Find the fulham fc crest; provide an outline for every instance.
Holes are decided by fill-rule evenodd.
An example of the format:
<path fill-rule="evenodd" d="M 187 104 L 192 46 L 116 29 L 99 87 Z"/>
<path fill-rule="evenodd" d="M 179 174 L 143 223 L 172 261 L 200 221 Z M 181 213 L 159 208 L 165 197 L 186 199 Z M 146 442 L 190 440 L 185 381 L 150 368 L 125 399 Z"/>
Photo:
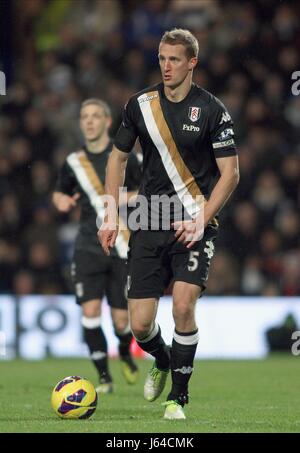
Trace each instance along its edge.
<path fill-rule="evenodd" d="M 197 107 L 189 107 L 189 118 L 192 122 L 196 122 L 199 119 L 201 111 L 201 108 Z"/>

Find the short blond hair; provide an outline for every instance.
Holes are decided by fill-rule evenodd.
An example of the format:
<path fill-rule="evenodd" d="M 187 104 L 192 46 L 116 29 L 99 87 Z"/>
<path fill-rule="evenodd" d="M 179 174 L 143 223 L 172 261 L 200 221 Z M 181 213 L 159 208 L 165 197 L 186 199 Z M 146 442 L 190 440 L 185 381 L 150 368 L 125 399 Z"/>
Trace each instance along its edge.
<path fill-rule="evenodd" d="M 198 57 L 199 50 L 199 46 L 198 41 L 194 35 L 188 30 L 179 28 L 175 28 L 165 32 L 161 39 L 160 43 L 163 43 L 173 45 L 182 44 L 186 50 L 186 54 L 188 58 Z"/>
<path fill-rule="evenodd" d="M 85 107 L 89 105 L 96 105 L 102 108 L 104 112 L 106 117 L 111 117 L 111 110 L 107 103 L 104 101 L 100 99 L 96 98 L 90 98 L 82 102 L 81 106 L 81 110 Z"/>

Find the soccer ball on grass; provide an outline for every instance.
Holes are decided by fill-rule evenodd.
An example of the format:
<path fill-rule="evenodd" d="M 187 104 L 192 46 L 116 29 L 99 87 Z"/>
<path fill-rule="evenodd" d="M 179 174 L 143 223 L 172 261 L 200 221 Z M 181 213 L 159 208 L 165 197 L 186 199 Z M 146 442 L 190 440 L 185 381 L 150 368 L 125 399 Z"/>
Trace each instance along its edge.
<path fill-rule="evenodd" d="M 57 383 L 53 390 L 51 397 L 51 404 L 53 409 L 58 416 L 65 419 L 85 419 L 90 417 L 95 412 L 97 404 L 97 395 L 94 385 L 88 380 L 79 376 L 69 376 Z"/>

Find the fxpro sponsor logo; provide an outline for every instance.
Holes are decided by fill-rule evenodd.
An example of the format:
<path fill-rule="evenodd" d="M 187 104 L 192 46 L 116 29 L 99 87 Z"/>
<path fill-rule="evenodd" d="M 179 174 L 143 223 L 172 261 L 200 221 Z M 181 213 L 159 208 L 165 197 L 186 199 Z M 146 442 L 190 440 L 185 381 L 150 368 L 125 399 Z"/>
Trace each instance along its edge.
<path fill-rule="evenodd" d="M 183 124 L 183 126 L 182 130 L 187 131 L 195 132 L 199 132 L 200 130 L 200 128 L 196 126 L 192 125 Z"/>
<path fill-rule="evenodd" d="M 4 72 L 0 71 L 0 95 L 2 96 L 6 95 L 6 77 Z"/>
<path fill-rule="evenodd" d="M 294 71 L 291 77 L 293 81 L 294 79 L 295 81 L 292 85 L 291 89 L 292 93 L 294 96 L 298 96 L 300 93 L 300 71 Z"/>

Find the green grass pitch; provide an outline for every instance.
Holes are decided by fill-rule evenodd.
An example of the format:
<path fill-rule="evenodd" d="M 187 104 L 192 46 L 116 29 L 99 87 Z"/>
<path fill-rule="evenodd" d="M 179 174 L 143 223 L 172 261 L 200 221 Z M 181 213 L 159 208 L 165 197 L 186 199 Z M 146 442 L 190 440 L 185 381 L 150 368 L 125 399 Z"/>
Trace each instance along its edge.
<path fill-rule="evenodd" d="M 300 432 L 300 392 L 299 384 L 300 358 L 289 355 L 271 357 L 262 361 L 196 361 L 190 388 L 190 403 L 186 408 L 187 420 L 171 421 L 162 419 L 164 409 L 161 405 L 165 398 L 170 385 L 170 377 L 163 395 L 156 401 L 148 404 L 142 397 L 144 379 L 151 362 L 139 360 L 140 374 L 139 382 L 134 386 L 130 386 L 125 383 L 120 371 L 120 364 L 118 360 L 111 360 L 111 368 L 115 383 L 115 392 L 110 395 L 100 396 L 95 414 L 89 420 L 62 420 L 57 417 L 50 406 L 50 395 L 55 384 L 64 377 L 71 375 L 82 375 L 96 384 L 96 374 L 89 360 L 75 359 L 50 359 L 40 362 L 14 361 L 0 362 L 0 383 L 1 397 L 0 432 L 60 432 L 64 433 L 81 432 L 128 433 L 132 432 L 149 433 L 256 432 Z"/>

